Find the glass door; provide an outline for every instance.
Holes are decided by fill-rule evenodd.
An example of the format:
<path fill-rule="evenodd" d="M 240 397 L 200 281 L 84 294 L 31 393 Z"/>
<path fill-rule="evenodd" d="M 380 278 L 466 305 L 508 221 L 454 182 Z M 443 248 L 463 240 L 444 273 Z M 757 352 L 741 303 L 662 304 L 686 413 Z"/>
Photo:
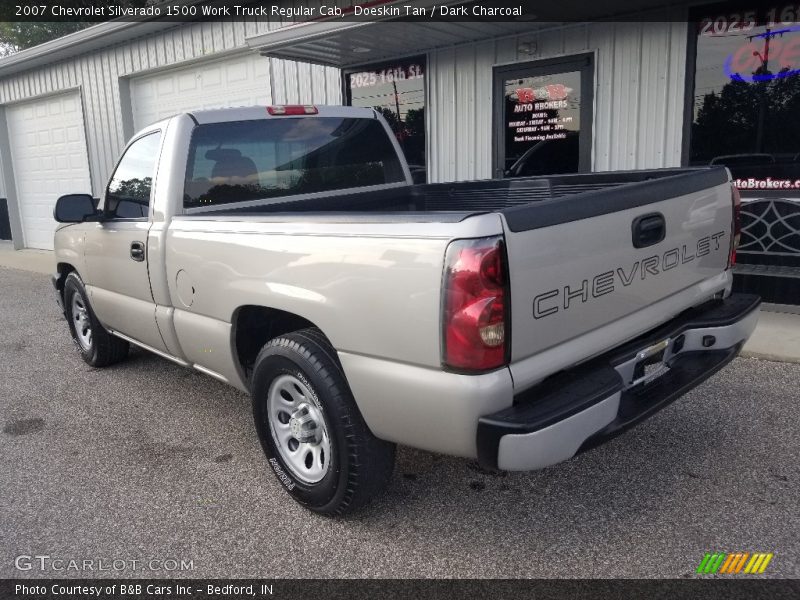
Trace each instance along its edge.
<path fill-rule="evenodd" d="M 591 143 L 594 75 L 593 70 L 593 54 L 585 54 L 570 57 L 529 62 L 494 68 L 494 174 L 496 178 L 583 172 L 591 171 Z"/>

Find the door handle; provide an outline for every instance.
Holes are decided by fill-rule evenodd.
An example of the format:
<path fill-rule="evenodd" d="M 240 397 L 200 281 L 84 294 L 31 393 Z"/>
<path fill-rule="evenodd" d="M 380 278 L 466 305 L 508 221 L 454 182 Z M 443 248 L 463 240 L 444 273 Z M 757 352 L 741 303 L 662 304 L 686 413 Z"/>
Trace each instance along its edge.
<path fill-rule="evenodd" d="M 632 224 L 632 243 L 635 248 L 642 248 L 657 244 L 665 239 L 666 233 L 665 217 L 660 213 L 650 213 L 637 217 Z"/>
<path fill-rule="evenodd" d="M 145 246 L 143 242 L 135 241 L 131 243 L 130 250 L 130 256 L 132 260 L 139 262 L 145 261 Z"/>

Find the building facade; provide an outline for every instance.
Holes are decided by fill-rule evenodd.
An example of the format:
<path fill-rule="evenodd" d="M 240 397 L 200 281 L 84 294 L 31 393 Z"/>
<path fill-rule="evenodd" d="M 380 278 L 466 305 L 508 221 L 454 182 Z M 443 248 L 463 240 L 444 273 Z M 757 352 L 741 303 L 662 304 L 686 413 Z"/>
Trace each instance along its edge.
<path fill-rule="evenodd" d="M 247 46 L 246 39 L 281 23 L 241 22 L 200 22 L 188 24 L 104 23 L 0 61 L 0 155 L 3 165 L 0 196 L 7 198 L 10 226 L 15 247 L 52 248 L 53 229 L 52 210 L 56 198 L 64 192 L 89 192 L 99 198 L 125 142 L 142 126 L 182 110 L 254 104 L 302 103 L 341 104 L 341 87 L 338 69 L 258 56 Z"/>
<path fill-rule="evenodd" d="M 401 22 L 334 19 L 295 23 L 265 20 L 180 23 L 105 23 L 0 60 L 0 197 L 7 198 L 9 228 L 15 247 L 51 248 L 53 227 L 52 206 L 60 193 L 89 191 L 100 198 L 121 149 L 139 127 L 182 110 L 252 104 L 350 104 L 377 107 L 392 125 L 418 181 L 440 182 L 555 172 L 598 171 L 718 164 L 729 166 L 745 198 L 746 223 L 742 253 L 741 279 L 775 286 L 773 301 L 783 302 L 800 261 L 800 146 L 793 148 L 794 128 L 800 129 L 800 90 L 793 87 L 800 77 L 800 18 L 791 7 L 726 3 L 645 10 L 620 18 L 562 23 L 517 20 L 505 22 Z"/>

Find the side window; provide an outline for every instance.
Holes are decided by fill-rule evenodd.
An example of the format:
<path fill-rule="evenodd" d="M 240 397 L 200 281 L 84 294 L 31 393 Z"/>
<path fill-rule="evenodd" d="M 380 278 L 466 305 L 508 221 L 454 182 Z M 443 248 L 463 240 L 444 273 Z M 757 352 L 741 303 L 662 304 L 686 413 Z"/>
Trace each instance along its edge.
<path fill-rule="evenodd" d="M 745 16 L 728 14 L 727 8 L 703 8 L 691 17 L 695 21 L 696 53 L 694 72 L 694 95 L 688 99 L 691 104 L 690 166 L 723 165 L 729 168 L 735 186 L 758 197 L 765 190 L 780 190 L 780 186 L 792 186 L 782 192 L 796 197 L 800 173 L 800 52 L 800 14 L 795 14 L 796 5 L 784 8 L 785 3 L 777 2 L 753 2 Z M 761 221 L 750 231 L 754 234 L 758 230 L 759 245 L 764 249 L 770 224 L 782 239 L 771 248 L 785 252 L 791 229 L 788 215 L 768 222 Z"/>
<path fill-rule="evenodd" d="M 394 133 L 404 153 L 415 183 L 426 183 L 427 173 L 425 127 L 425 83 L 426 59 L 423 55 L 391 62 L 361 67 L 354 71 L 344 74 L 346 103 L 353 106 L 374 108 L 384 117 Z"/>
<path fill-rule="evenodd" d="M 148 216 L 152 183 L 161 136 L 161 132 L 154 132 L 143 137 L 134 142 L 127 150 L 120 161 L 109 183 L 106 193 L 105 207 L 106 213 L 115 218 L 140 218 Z"/>

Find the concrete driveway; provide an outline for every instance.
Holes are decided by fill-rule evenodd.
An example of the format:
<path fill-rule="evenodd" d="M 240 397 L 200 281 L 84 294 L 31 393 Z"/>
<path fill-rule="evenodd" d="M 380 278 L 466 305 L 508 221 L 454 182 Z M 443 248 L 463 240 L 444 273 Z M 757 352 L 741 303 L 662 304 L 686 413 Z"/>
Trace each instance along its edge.
<path fill-rule="evenodd" d="M 342 521 L 316 517 L 290 501 L 267 467 L 252 426 L 249 397 L 216 381 L 135 349 L 127 362 L 101 371 L 86 366 L 73 347 L 45 276 L 0 267 L 0 511 L 0 577 L 124 576 L 134 577 L 692 577 L 705 552 L 774 552 L 774 557 L 763 577 L 800 577 L 800 365 L 741 358 L 699 388 L 621 438 L 561 465 L 535 473 L 495 474 L 484 473 L 473 462 L 402 448 L 389 492 L 363 512 Z M 53 560 L 95 560 L 94 571 L 54 570 Z M 123 569 L 100 571 L 95 567 L 115 561 L 127 561 Z M 19 556 L 49 555 L 44 568 Z"/>

